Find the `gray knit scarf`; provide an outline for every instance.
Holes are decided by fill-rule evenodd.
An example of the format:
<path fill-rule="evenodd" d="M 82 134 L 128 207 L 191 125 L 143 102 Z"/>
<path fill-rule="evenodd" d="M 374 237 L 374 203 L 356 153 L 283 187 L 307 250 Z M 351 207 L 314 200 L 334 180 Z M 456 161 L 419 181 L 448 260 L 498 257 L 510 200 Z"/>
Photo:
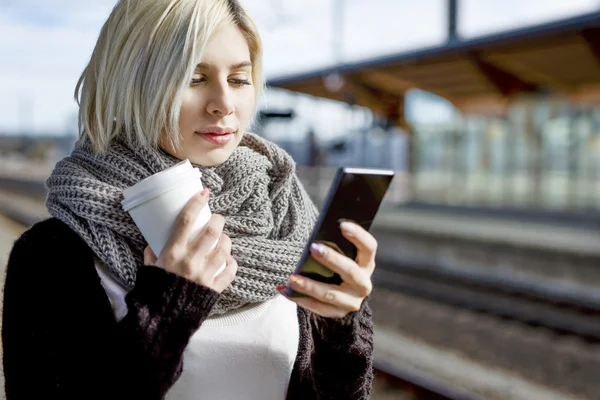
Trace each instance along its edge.
<path fill-rule="evenodd" d="M 215 167 L 200 167 L 203 185 L 211 190 L 210 206 L 212 212 L 222 214 L 226 220 L 224 231 L 232 240 L 232 254 L 239 266 L 235 280 L 222 294 L 211 314 L 218 314 L 252 303 L 265 301 L 276 296 L 275 286 L 285 282 L 297 264 L 317 216 L 317 211 L 295 174 L 295 164 L 290 156 L 274 144 L 254 134 L 246 133 L 238 147 L 224 163 Z M 77 232 L 117 279 L 129 288 L 135 284 L 137 267 L 143 265 L 143 251 L 147 244 L 131 218 L 121 207 L 122 191 L 149 176 L 165 169 L 180 161 L 160 150 L 115 140 L 106 153 L 95 156 L 87 139 L 81 138 L 70 155 L 58 162 L 46 184 L 48 189 L 47 206 L 51 214 Z"/>

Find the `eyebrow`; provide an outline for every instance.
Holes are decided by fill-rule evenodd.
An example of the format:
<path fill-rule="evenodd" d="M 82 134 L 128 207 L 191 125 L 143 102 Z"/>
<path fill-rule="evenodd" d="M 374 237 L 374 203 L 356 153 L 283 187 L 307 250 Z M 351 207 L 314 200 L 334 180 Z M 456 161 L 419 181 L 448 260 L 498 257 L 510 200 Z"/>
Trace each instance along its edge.
<path fill-rule="evenodd" d="M 232 70 L 239 69 L 247 67 L 252 67 L 252 63 L 249 61 L 245 61 L 237 63 L 236 63 L 229 66 L 229 69 Z M 196 68 L 210 69 L 210 65 L 206 63 L 200 62 L 202 63 L 197 64 Z"/>

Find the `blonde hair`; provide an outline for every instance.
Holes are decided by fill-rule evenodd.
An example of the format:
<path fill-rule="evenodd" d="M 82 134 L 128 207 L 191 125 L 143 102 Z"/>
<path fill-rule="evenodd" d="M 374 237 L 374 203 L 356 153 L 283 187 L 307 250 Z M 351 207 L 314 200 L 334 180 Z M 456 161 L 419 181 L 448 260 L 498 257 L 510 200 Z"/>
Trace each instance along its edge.
<path fill-rule="evenodd" d="M 127 139 L 158 147 L 162 139 L 169 140 L 176 148 L 179 144 L 179 113 L 183 92 L 188 85 L 209 39 L 222 26 L 229 23 L 235 24 L 247 40 L 253 67 L 252 77 L 257 100 L 261 93 L 264 83 L 262 75 L 262 46 L 255 24 L 237 0 L 119 0 L 102 28 L 89 63 L 80 77 L 75 90 L 75 98 L 79 106 L 79 133 L 88 136 L 96 153 L 105 151 L 116 136 L 124 134 Z"/>

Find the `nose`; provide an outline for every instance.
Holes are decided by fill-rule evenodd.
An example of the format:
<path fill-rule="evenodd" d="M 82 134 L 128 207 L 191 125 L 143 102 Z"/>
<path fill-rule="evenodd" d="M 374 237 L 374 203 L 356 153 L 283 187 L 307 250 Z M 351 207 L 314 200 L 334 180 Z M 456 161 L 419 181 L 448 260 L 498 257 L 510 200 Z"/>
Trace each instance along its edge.
<path fill-rule="evenodd" d="M 207 104 L 207 112 L 214 116 L 221 117 L 229 115 L 233 113 L 235 109 L 231 89 L 227 82 L 221 84 L 213 86 L 211 90 L 210 98 Z"/>

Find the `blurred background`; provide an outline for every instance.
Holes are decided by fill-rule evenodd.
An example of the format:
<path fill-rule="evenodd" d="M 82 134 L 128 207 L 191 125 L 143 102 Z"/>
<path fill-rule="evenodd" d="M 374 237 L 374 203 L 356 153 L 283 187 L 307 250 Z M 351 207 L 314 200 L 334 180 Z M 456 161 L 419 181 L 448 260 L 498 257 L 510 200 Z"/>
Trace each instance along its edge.
<path fill-rule="evenodd" d="M 600 21 L 600 0 L 369 0 L 241 0 L 258 25 L 264 43 L 267 90 L 261 100 L 254 131 L 278 143 L 297 160 L 298 173 L 315 201 L 320 204 L 339 165 L 393 169 L 398 173 L 373 228 L 380 245 L 372 304 L 376 326 L 376 399 L 597 399 L 600 392 Z M 101 26 L 115 4 L 115 0 L 45 0 L 0 0 L 0 266 L 4 267 L 13 241 L 28 225 L 48 216 L 43 205 L 45 179 L 59 159 L 68 155 L 77 138 L 77 110 L 72 91 L 88 60 Z"/>

